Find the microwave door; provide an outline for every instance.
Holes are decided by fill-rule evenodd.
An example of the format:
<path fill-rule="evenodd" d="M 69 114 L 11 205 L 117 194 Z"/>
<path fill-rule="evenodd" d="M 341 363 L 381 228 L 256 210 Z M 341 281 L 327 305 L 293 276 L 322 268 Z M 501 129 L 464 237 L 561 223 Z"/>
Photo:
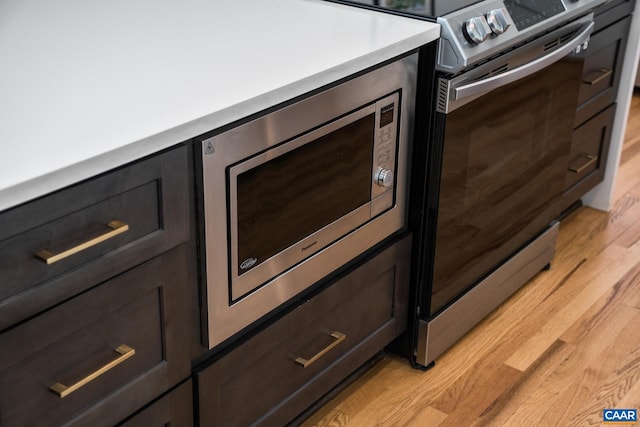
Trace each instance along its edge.
<path fill-rule="evenodd" d="M 231 257 L 232 301 L 239 298 L 368 221 L 371 215 L 371 167 L 373 156 L 375 109 L 369 106 L 306 135 L 280 145 L 229 169 L 231 217 Z"/>

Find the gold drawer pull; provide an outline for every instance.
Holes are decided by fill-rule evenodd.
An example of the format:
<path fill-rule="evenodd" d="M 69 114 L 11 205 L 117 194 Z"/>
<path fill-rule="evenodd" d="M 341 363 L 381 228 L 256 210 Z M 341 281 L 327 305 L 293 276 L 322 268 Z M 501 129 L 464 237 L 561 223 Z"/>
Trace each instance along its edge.
<path fill-rule="evenodd" d="M 598 156 L 590 154 L 584 153 L 582 153 L 579 157 L 585 159 L 586 161 L 578 167 L 569 166 L 569 171 L 576 174 L 580 173 L 595 162 L 597 161 L 598 157 Z"/>
<path fill-rule="evenodd" d="M 89 248 L 125 232 L 129 229 L 129 225 L 117 220 L 112 220 L 106 225 L 112 230 L 103 234 L 81 244 L 57 254 L 54 254 L 47 250 L 41 250 L 34 255 L 49 265 Z"/>
<path fill-rule="evenodd" d="M 588 75 L 584 76 L 582 83 L 589 85 L 594 85 L 611 75 L 613 71 L 612 69 L 601 68 L 601 69 L 591 71 Z"/>
<path fill-rule="evenodd" d="M 305 368 L 309 366 L 315 362 L 328 352 L 335 347 L 340 343 L 346 339 L 346 335 L 339 332 L 335 331 L 330 334 L 331 337 L 335 338 L 335 340 L 322 350 L 315 355 L 309 359 L 307 359 L 300 357 L 296 358 L 295 362 L 301 365 Z"/>
<path fill-rule="evenodd" d="M 119 353 L 120 356 L 100 368 L 74 384 L 68 386 L 58 383 L 52 385 L 48 388 L 61 398 L 63 398 L 115 367 L 136 354 L 134 349 L 124 344 L 122 344 L 115 349 L 115 352 Z"/>

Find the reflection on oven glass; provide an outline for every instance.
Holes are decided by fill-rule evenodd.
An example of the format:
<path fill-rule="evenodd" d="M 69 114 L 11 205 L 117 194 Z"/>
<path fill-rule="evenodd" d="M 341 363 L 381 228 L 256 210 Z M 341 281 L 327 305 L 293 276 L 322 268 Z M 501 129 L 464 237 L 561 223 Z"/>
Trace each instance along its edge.
<path fill-rule="evenodd" d="M 479 280 L 544 229 L 557 215 L 562 194 L 576 108 L 582 64 L 572 59 L 565 59 L 525 79 L 489 93 L 447 115 L 439 202 L 431 313 L 433 314 Z"/>

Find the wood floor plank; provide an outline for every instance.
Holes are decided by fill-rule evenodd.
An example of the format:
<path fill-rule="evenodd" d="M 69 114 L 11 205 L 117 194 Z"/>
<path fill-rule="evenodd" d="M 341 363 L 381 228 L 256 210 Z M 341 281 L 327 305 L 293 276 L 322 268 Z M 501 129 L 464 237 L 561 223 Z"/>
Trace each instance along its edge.
<path fill-rule="evenodd" d="M 640 346 L 640 335 L 634 334 L 635 340 L 625 339 L 640 328 L 640 310 L 623 306 L 610 316 L 608 323 L 599 328 L 601 332 L 589 336 L 586 343 L 574 355 L 583 356 L 574 360 L 575 366 L 567 367 L 567 372 L 570 376 L 571 386 L 551 407 L 540 420 L 541 425 L 565 425 L 580 413 L 585 401 L 589 400 L 602 387 L 606 384 L 607 380 L 624 362 L 628 356 L 636 347 Z M 597 350 L 597 353 L 588 354 L 587 352 Z"/>
<path fill-rule="evenodd" d="M 456 383 L 436 400 L 431 402 L 432 406 L 450 415 L 439 425 L 456 427 L 471 424 L 498 399 L 498 397 L 522 376 L 521 372 L 502 364 L 490 370 L 484 368 L 489 360 L 485 360 L 473 367 L 475 375 L 467 375 L 459 379 Z M 488 375 L 481 375 L 482 371 Z M 479 389 L 484 391 L 478 394 Z"/>
<path fill-rule="evenodd" d="M 556 340 L 584 313 L 600 298 L 616 284 L 637 262 L 640 257 L 640 246 L 627 249 L 622 247 L 611 245 L 574 274 L 568 281 L 583 285 L 583 290 L 579 293 L 567 304 L 557 310 L 525 344 L 518 348 L 506 362 L 506 364 L 522 371 L 526 370 L 535 360 L 547 350 L 552 343 Z"/>
<path fill-rule="evenodd" d="M 514 414 L 518 411 L 523 400 L 528 400 L 534 391 L 538 389 L 551 373 L 572 354 L 577 346 L 558 340 L 520 377 L 519 381 L 515 382 L 496 399 L 493 404 L 489 407 L 470 425 L 474 427 L 499 427 L 507 425 L 507 420 L 513 419 Z"/>
<path fill-rule="evenodd" d="M 625 359 L 620 368 L 615 370 L 606 380 L 604 384 L 593 393 L 591 398 L 586 401 L 574 417 L 568 422 L 567 426 L 571 426 L 580 427 L 590 425 L 599 425 L 602 421 L 602 410 L 606 408 L 629 408 L 623 399 L 631 397 L 631 404 L 640 404 L 640 345 L 638 345 Z M 633 409 L 640 409 L 637 405 Z"/>
<path fill-rule="evenodd" d="M 380 411 L 374 410 L 367 413 L 361 413 L 352 420 L 353 425 L 358 426 L 375 426 L 394 427 L 398 426 L 409 427 L 423 427 L 427 425 L 431 427 L 441 426 L 446 420 L 448 415 L 430 406 L 421 405 L 409 410 L 388 412 L 381 415 Z"/>
<path fill-rule="evenodd" d="M 506 425 L 517 425 L 522 420 L 537 420 L 533 425 L 546 426 L 562 426 L 571 419 L 582 405 L 585 395 L 590 396 L 593 391 L 601 386 L 604 381 L 626 355 L 638 342 L 619 342 L 619 334 L 628 333 L 634 328 L 640 327 L 640 319 L 637 309 L 627 307 L 616 311 L 609 316 L 607 324 L 591 332 L 588 337 L 543 381 L 537 389 L 531 391 L 527 397 L 527 404 L 522 406 L 506 421 Z"/>
<path fill-rule="evenodd" d="M 563 341 L 571 343 L 579 343 L 592 331 L 607 321 L 607 317 L 621 305 L 626 305 L 632 307 L 639 308 L 640 298 L 640 261 L 630 270 L 608 291 L 601 297 L 578 319 L 571 326 L 561 337 Z"/>

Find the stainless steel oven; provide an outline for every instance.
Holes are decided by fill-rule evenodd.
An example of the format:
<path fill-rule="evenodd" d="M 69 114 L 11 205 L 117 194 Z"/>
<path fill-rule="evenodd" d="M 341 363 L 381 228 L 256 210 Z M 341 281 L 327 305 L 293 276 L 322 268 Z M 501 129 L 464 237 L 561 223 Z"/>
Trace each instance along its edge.
<path fill-rule="evenodd" d="M 443 41 L 438 52 L 439 63 L 435 86 L 435 130 L 430 165 L 437 177 L 425 203 L 425 235 L 419 267 L 418 316 L 415 329 L 414 361 L 421 366 L 428 365 L 484 317 L 553 260 L 562 197 L 583 66 L 574 55 L 587 47 L 594 24 L 588 1 L 564 2 L 560 0 L 505 0 L 478 3 L 486 9 L 480 13 L 473 7 L 456 11 L 443 20 L 443 33 L 460 35 L 459 46 Z"/>
<path fill-rule="evenodd" d="M 203 259 L 206 271 L 206 302 L 204 306 L 209 347 L 214 347 L 314 284 L 335 270 L 406 226 L 407 159 L 410 142 L 410 122 L 413 109 L 416 59 L 413 55 L 362 75 L 331 88 L 201 140 L 202 203 L 204 232 Z"/>
<path fill-rule="evenodd" d="M 587 43 L 592 26 L 592 18 L 588 15 L 542 37 L 533 44 L 454 77 L 441 76 L 438 80 L 440 99 L 437 108 L 443 142 L 432 289 L 430 294 L 429 315 L 435 314 L 548 226 L 558 216 L 563 189 L 583 64 L 570 55 L 576 48 Z"/>

